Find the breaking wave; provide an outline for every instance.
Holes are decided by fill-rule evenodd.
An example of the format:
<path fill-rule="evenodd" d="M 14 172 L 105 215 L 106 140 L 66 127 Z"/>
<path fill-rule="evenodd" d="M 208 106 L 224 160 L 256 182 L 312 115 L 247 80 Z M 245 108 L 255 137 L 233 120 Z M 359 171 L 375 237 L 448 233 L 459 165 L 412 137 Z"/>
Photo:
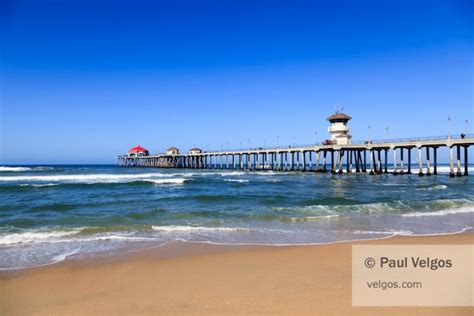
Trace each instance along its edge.
<path fill-rule="evenodd" d="M 438 184 L 440 185 L 436 185 L 427 187 L 418 188 L 415 190 L 420 191 L 429 191 L 440 190 L 444 190 L 448 188 L 448 186 L 443 184 Z"/>
<path fill-rule="evenodd" d="M 183 184 L 189 180 L 182 178 L 171 178 L 169 179 L 154 179 L 146 180 L 144 181 L 150 182 L 156 184 L 174 184 L 178 185 Z"/>
<path fill-rule="evenodd" d="M 437 216 L 441 216 L 457 214 L 468 213 L 474 213 L 474 206 L 469 207 L 453 209 L 446 209 L 437 211 L 429 212 L 415 212 L 404 214 L 401 215 L 404 217 L 416 217 Z"/>
<path fill-rule="evenodd" d="M 244 183 L 248 183 L 249 181 L 250 180 L 240 179 L 226 179 L 223 181 L 229 182 Z"/>
<path fill-rule="evenodd" d="M 146 174 L 95 174 L 73 175 L 43 175 L 21 176 L 10 176 L 0 177 L 0 182 L 48 182 L 49 184 L 62 183 L 84 183 L 88 184 L 101 183 L 122 183 L 142 181 L 148 181 L 158 183 L 163 183 L 184 182 L 185 179 L 168 178 L 168 175 L 159 173 L 150 173 Z M 159 182 L 162 178 L 165 182 Z"/>
<path fill-rule="evenodd" d="M 35 231 L 19 233 L 14 233 L 0 236 L 0 245 L 22 244 L 25 243 L 35 243 L 49 241 L 61 238 L 62 237 L 74 235 L 79 233 L 81 229 L 74 229 L 76 230 L 64 231 Z"/>
<path fill-rule="evenodd" d="M 387 202 L 381 202 L 362 204 L 338 204 L 334 205 L 322 204 L 294 207 L 272 207 L 274 211 L 282 212 L 299 213 L 306 216 L 325 216 L 329 218 L 341 215 L 362 214 L 400 214 L 404 217 L 433 216 L 437 216 L 453 214 L 474 212 L 474 201 L 467 199 L 438 199 L 440 200 L 422 201 L 406 201 L 402 200 Z"/>
<path fill-rule="evenodd" d="M 0 166 L 0 172 L 20 172 L 33 170 L 31 168 L 27 167 L 16 167 Z"/>
<path fill-rule="evenodd" d="M 37 166 L 33 167 L 15 166 L 0 166 L 0 172 L 18 172 L 37 171 L 50 171 L 55 169 L 54 167 L 48 166 Z"/>
<path fill-rule="evenodd" d="M 30 187 L 28 186 L 35 187 L 47 187 L 56 186 L 59 184 L 51 183 L 47 183 L 45 184 L 22 184 L 19 186 L 26 187 Z"/>

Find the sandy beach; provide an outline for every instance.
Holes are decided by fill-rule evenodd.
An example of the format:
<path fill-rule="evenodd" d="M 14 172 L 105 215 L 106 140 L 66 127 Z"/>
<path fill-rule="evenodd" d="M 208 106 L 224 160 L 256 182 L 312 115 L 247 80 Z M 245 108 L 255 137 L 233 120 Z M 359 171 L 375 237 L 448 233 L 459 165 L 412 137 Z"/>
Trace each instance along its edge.
<path fill-rule="evenodd" d="M 287 314 L 321 315 L 342 314 L 371 315 L 381 314 L 388 315 L 472 315 L 474 308 L 448 307 L 443 308 L 425 307 L 401 307 L 375 308 L 351 306 L 351 248 L 352 242 L 309 246 L 258 247 L 231 247 L 211 245 L 183 244 L 125 255 L 94 260 L 69 260 L 55 265 L 16 272 L 2 273 L 0 280 L 0 315 L 51 315 L 64 314 L 71 315 L 112 314 L 116 315 L 139 314 L 211 314 L 215 315 L 234 314 Z M 471 232 L 457 235 L 426 237 L 396 237 L 382 240 L 354 242 L 360 244 L 474 244 L 474 236 Z"/>

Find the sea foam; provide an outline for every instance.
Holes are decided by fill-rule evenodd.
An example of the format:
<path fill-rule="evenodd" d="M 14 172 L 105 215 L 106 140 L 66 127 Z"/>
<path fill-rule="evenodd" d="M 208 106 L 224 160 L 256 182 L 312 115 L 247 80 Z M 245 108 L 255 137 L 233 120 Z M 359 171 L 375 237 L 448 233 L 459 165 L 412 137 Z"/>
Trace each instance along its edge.
<path fill-rule="evenodd" d="M 0 172 L 15 172 L 30 171 L 31 169 L 32 168 L 26 167 L 16 167 L 0 166 Z"/>
<path fill-rule="evenodd" d="M 140 181 L 156 180 L 156 178 L 167 178 L 167 174 L 157 173 L 149 173 L 147 174 L 93 174 L 71 175 L 42 175 L 20 176 L 10 176 L 0 177 L 0 182 L 13 182 L 17 181 L 32 182 L 46 182 L 53 183 L 57 182 L 64 183 L 84 183 L 88 184 L 99 183 L 122 183 Z M 166 180 L 173 179 L 170 178 Z"/>
<path fill-rule="evenodd" d="M 361 230 L 355 230 L 351 233 L 358 235 L 395 235 L 406 236 L 413 235 L 413 232 L 405 230 L 397 230 L 381 231 Z"/>
<path fill-rule="evenodd" d="M 163 184 L 174 184 L 178 185 L 183 184 L 189 180 L 182 178 L 172 178 L 168 179 L 154 179 L 144 180 L 158 185 Z"/>
<path fill-rule="evenodd" d="M 19 186 L 26 187 L 45 187 L 56 186 L 59 184 L 51 183 L 48 183 L 44 184 L 22 184 Z"/>
<path fill-rule="evenodd" d="M 420 191 L 431 191 L 440 190 L 444 190 L 448 188 L 448 186 L 443 184 L 438 184 L 440 185 L 436 185 L 427 187 L 416 188 L 415 190 Z"/>
<path fill-rule="evenodd" d="M 339 217 L 339 215 L 337 214 L 329 214 L 331 215 L 312 216 L 294 217 L 292 217 L 290 218 L 291 222 L 308 222 L 321 220 L 335 218 Z"/>
<path fill-rule="evenodd" d="M 156 231 L 167 232 L 232 232 L 245 231 L 249 231 L 252 230 L 248 228 L 236 227 L 216 227 L 194 226 L 173 225 L 167 226 L 158 226 L 152 225 L 152 229 Z"/>
<path fill-rule="evenodd" d="M 74 230 L 68 231 L 52 231 L 48 232 L 44 231 L 34 231 L 19 233 L 14 233 L 0 236 L 0 245 L 8 245 L 15 244 L 32 243 L 43 242 L 58 239 L 62 237 L 74 235 L 79 233 L 81 231 L 78 229 Z"/>
<path fill-rule="evenodd" d="M 250 180 L 240 179 L 226 179 L 223 181 L 229 182 L 244 183 L 248 183 L 249 181 Z"/>
<path fill-rule="evenodd" d="M 414 212 L 410 213 L 402 214 L 402 217 L 416 217 L 437 216 L 441 216 L 457 214 L 468 213 L 474 213 L 474 206 L 469 207 L 468 205 L 467 207 L 454 209 L 446 209 L 437 211 L 427 212 Z"/>

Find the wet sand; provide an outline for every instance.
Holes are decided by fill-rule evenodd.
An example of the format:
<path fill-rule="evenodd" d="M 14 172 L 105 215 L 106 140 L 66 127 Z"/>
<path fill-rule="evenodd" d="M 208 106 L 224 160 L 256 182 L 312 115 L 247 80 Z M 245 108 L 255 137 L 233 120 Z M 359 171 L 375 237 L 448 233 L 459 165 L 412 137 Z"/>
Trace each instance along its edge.
<path fill-rule="evenodd" d="M 397 237 L 374 241 L 364 241 L 322 245 L 270 247 L 237 247 L 195 244 L 181 244 L 124 255 L 97 259 L 70 260 L 51 266 L 0 274 L 0 315 L 65 315 L 194 314 L 219 315 L 237 314 L 254 315 L 267 314 L 304 315 L 400 315 L 474 315 L 473 307 L 351 307 L 351 244 L 474 244 L 474 234 L 466 233 L 457 235 L 424 237 Z"/>

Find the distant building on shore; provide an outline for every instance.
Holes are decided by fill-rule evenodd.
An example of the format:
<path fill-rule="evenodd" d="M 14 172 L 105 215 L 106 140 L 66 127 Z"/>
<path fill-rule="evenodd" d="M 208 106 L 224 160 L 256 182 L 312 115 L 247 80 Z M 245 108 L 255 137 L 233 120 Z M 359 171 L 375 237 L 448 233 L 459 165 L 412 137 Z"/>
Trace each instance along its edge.
<path fill-rule="evenodd" d="M 135 146 L 137 147 L 134 147 L 128 151 L 128 157 L 133 157 L 148 156 L 150 151 L 144 148 L 139 145 Z"/>
<path fill-rule="evenodd" d="M 171 147 L 167 149 L 166 152 L 167 155 L 178 155 L 179 153 L 179 149 L 176 147 Z"/>
<path fill-rule="evenodd" d="M 351 117 L 344 113 L 336 111 L 336 113 L 328 117 L 327 119 L 330 123 L 328 131 L 331 135 L 331 144 L 338 145 L 348 145 L 352 143 L 351 138 L 353 137 L 349 133 L 349 126 L 347 125 L 349 120 L 351 120 Z"/>
<path fill-rule="evenodd" d="M 198 148 L 195 148 L 197 147 L 191 149 L 187 152 L 190 154 L 199 154 L 203 152 L 202 149 Z"/>

